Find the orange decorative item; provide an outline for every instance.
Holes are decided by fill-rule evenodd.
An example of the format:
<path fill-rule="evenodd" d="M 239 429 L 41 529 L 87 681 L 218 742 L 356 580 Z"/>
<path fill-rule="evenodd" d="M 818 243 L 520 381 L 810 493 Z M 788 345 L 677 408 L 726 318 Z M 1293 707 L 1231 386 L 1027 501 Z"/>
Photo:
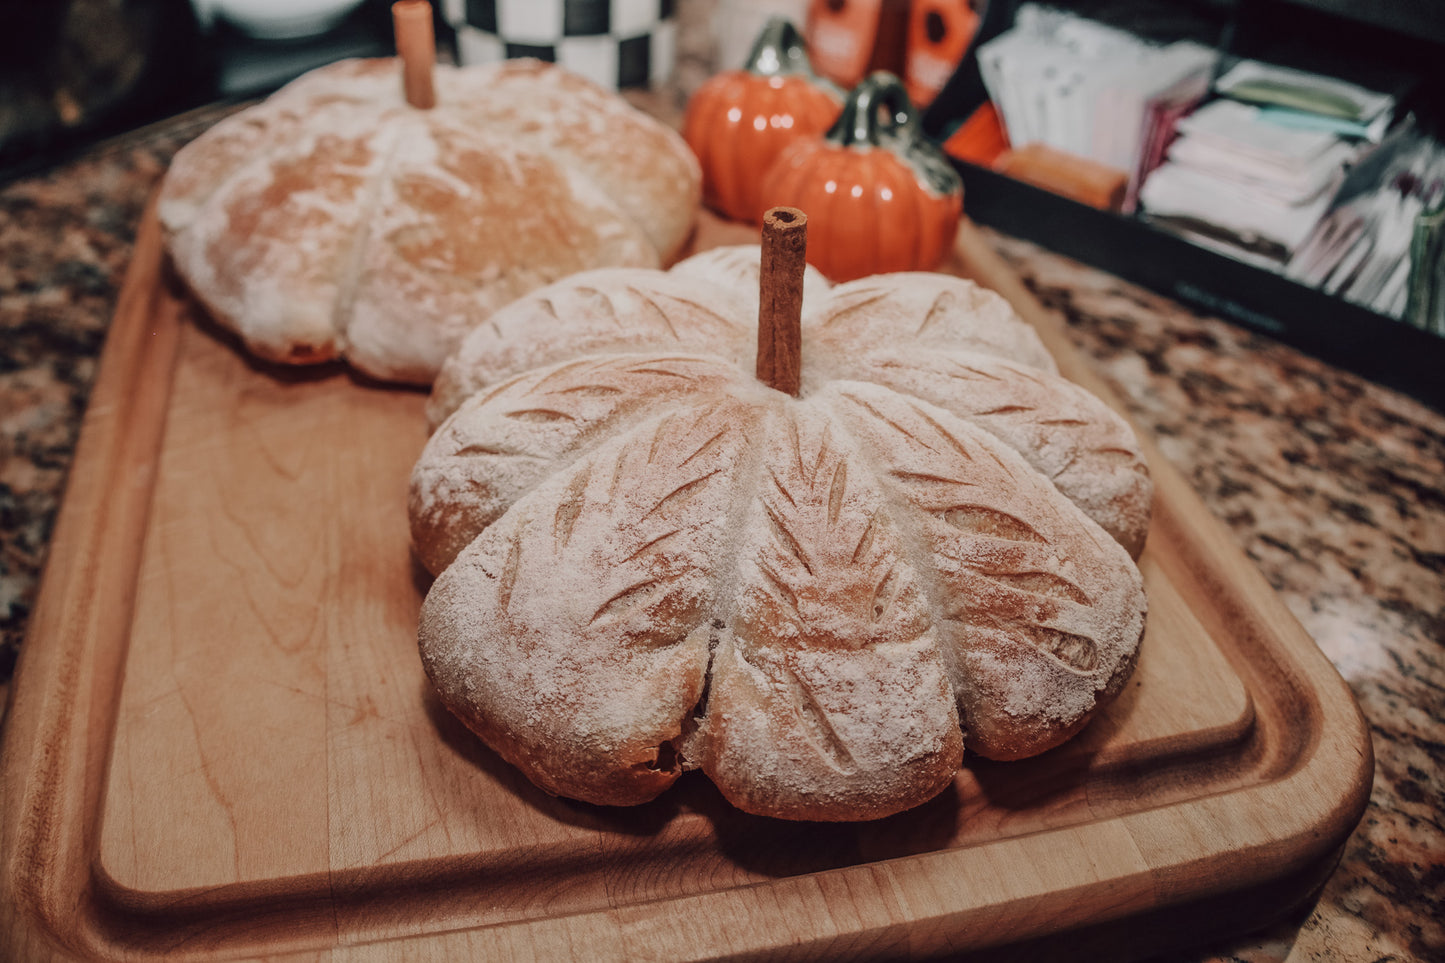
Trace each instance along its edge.
<path fill-rule="evenodd" d="M 977 30 L 980 18 L 975 9 L 975 0 L 912 0 L 904 74 L 905 87 L 916 106 L 922 107 L 931 103 L 962 61 Z"/>
<path fill-rule="evenodd" d="M 1010 146 L 1004 129 L 996 109 L 991 101 L 985 101 L 942 143 L 942 149 L 950 156 L 979 166 L 990 167 Z"/>
<path fill-rule="evenodd" d="M 799 137 L 812 138 L 823 134 L 839 115 L 843 99 L 841 91 L 815 76 L 798 29 L 784 18 L 772 18 L 760 32 L 745 68 L 719 73 L 698 89 L 690 100 L 684 120 L 683 136 L 698 158 L 703 171 L 704 204 L 730 219 L 759 223 L 764 209 L 759 198 L 761 177 L 782 150 Z"/>
<path fill-rule="evenodd" d="M 913 107 L 899 79 L 881 71 L 864 80 L 850 94 L 836 125 L 823 138 L 796 142 L 783 152 L 765 176 L 762 191 L 765 206 L 791 206 L 805 211 L 809 218 L 808 262 L 837 283 L 881 272 L 936 269 L 948 250 L 955 235 L 962 208 L 962 181 L 942 153 L 918 133 Z"/>
<path fill-rule="evenodd" d="M 821 75 L 849 89 L 871 72 L 883 70 L 896 74 L 903 73 L 909 14 L 909 0 L 811 0 L 805 31 L 814 66 Z"/>

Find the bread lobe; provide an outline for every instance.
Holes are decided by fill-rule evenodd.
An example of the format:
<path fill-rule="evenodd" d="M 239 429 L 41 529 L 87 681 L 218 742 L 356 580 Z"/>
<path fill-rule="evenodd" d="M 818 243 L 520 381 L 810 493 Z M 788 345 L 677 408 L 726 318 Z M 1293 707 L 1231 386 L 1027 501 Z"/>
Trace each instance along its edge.
<path fill-rule="evenodd" d="M 1134 433 L 1125 420 L 1090 392 L 1062 378 L 1049 376 L 1020 363 L 975 352 L 912 349 L 877 351 L 851 363 L 856 377 L 922 399 L 949 411 L 1007 444 L 1118 540 L 1134 559 L 1141 555 L 1148 529 L 1152 492 L 1147 465 Z"/>
<path fill-rule="evenodd" d="M 755 353 L 756 300 L 751 305 L 728 289 L 708 286 L 700 298 L 698 285 L 684 277 L 656 270 L 603 269 L 579 273 L 529 294 L 504 307 L 467 335 L 443 365 L 428 402 L 428 417 L 435 428 L 472 394 L 522 372 L 589 355 L 661 350 L 702 352 L 742 365 Z"/>
<path fill-rule="evenodd" d="M 845 423 L 863 439 L 901 497 L 916 509 L 938 578 L 936 603 L 968 746 L 983 755 L 1003 759 L 1037 754 L 1066 740 L 1115 692 L 1129 673 L 1143 633 L 1146 603 L 1142 579 L 1127 552 L 1016 453 L 983 431 L 928 404 L 868 383 L 839 383 L 831 387 Z"/>
<path fill-rule="evenodd" d="M 919 571 L 908 558 L 881 489 L 861 464 L 851 440 L 835 433 L 831 412 L 816 404 L 779 403 L 755 442 L 761 459 L 758 478 L 738 496 L 744 505 L 735 551 L 737 570 L 732 609 L 719 614 L 732 631 L 715 658 L 705 729 L 704 768 L 727 798 L 752 813 L 816 820 L 873 819 L 922 804 L 950 783 L 961 761 L 963 742 Z"/>
<path fill-rule="evenodd" d="M 702 693 L 708 657 L 707 631 L 730 536 L 725 523 L 729 483 L 740 470 L 746 423 L 736 405 L 720 404 L 638 425 L 538 487 L 471 543 L 439 577 L 423 606 L 419 637 L 425 667 L 444 702 L 506 758 L 546 790 L 591 802 L 626 804 L 649 800 L 676 779 L 681 769 L 658 763 Z"/>
<path fill-rule="evenodd" d="M 433 433 L 414 469 L 408 493 L 414 552 L 429 572 L 440 573 L 463 548 L 532 488 L 579 457 L 640 420 L 686 402 L 694 404 L 721 397 L 726 388 L 741 386 L 740 371 L 724 362 L 699 356 L 619 354 L 590 356 L 532 370 L 472 396 Z"/>

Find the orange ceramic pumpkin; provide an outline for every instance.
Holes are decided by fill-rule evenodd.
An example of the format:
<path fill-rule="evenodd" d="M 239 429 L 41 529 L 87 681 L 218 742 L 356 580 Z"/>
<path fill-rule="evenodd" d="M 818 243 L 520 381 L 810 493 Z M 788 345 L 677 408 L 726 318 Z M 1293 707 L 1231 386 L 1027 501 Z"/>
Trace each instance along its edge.
<path fill-rule="evenodd" d="M 789 21 L 774 17 L 761 31 L 745 68 L 716 74 L 691 97 L 684 120 L 683 135 L 698 158 L 703 172 L 704 203 L 729 219 L 759 223 L 764 210 L 759 194 L 762 175 L 785 147 L 800 137 L 815 138 L 827 130 L 841 111 L 842 93 L 814 75 L 800 33 Z"/>
<path fill-rule="evenodd" d="M 962 181 L 943 154 L 918 133 L 913 108 L 900 81 L 889 73 L 879 71 L 853 89 L 835 126 L 822 138 L 796 142 L 781 154 L 764 178 L 762 194 L 765 207 L 790 206 L 802 209 L 809 217 L 808 261 L 833 281 L 840 282 L 878 273 L 935 269 L 948 253 L 962 210 Z"/>

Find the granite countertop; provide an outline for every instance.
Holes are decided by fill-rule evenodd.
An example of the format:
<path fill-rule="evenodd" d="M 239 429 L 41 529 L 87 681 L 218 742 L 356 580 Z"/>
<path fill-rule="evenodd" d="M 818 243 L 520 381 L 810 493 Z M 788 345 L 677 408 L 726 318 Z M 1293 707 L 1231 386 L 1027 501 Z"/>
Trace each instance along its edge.
<path fill-rule="evenodd" d="M 1369 808 L 1317 902 L 1264 933 L 1171 957 L 1191 960 L 1396 961 L 1445 958 L 1445 497 L 1445 416 L 1277 344 L 1016 240 L 994 236 L 997 246 L 1045 303 L 1066 315 L 1073 338 L 1237 540 L 1349 683 L 1372 728 L 1377 767 Z M 91 382 L 144 204 L 175 149 L 219 118 L 215 109 L 186 115 L 98 147 L 57 169 L 0 187 L 0 514 L 0 684 L 8 683 L 23 637 Z"/>

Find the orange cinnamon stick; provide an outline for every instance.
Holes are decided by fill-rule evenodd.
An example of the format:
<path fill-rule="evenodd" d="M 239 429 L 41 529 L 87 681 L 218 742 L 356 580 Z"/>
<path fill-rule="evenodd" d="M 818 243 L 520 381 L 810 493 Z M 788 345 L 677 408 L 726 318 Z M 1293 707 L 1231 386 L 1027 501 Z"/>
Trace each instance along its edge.
<path fill-rule="evenodd" d="M 428 0 L 397 0 L 392 6 L 394 31 L 397 50 L 403 66 L 403 84 L 407 103 L 419 109 L 431 109 L 436 103 L 433 81 L 433 71 L 435 60 L 435 40 L 431 6 Z"/>
<path fill-rule="evenodd" d="M 796 397 L 800 394 L 801 370 L 801 317 L 807 234 L 807 215 L 799 209 L 787 207 L 773 207 L 766 212 L 763 219 L 761 247 L 760 300 L 756 370 L 756 377 L 768 386 Z"/>

